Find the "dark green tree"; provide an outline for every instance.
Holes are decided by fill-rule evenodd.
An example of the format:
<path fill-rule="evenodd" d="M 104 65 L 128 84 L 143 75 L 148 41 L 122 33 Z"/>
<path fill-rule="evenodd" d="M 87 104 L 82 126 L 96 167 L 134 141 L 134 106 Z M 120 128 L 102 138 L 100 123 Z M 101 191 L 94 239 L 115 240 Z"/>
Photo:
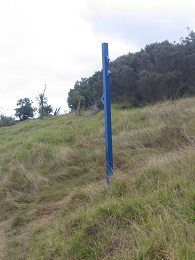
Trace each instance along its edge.
<path fill-rule="evenodd" d="M 94 105 L 95 99 L 95 92 L 94 85 L 97 80 L 99 72 L 95 72 L 91 77 L 87 78 L 81 78 L 81 80 L 76 82 L 74 86 L 74 89 L 70 89 L 69 93 L 68 94 L 68 100 L 67 98 L 68 105 L 72 110 L 81 109 L 86 109 Z"/>
<path fill-rule="evenodd" d="M 179 98 L 183 96 L 195 95 L 195 33 L 188 28 L 188 33 L 187 37 L 181 39 L 179 43 L 175 42 L 171 43 L 167 40 L 160 43 L 154 43 L 148 44 L 141 51 L 134 53 L 129 53 L 118 58 L 110 63 L 110 67 L 111 73 L 110 77 L 111 101 L 117 103 L 121 102 L 125 103 L 125 107 L 138 106 L 156 102 L 167 99 L 172 99 Z M 102 72 L 98 71 L 88 78 L 82 78 L 81 81 L 77 81 L 73 89 L 70 90 L 68 98 L 68 104 L 71 109 L 77 109 L 80 103 L 81 108 L 87 108 L 95 103 L 97 105 L 103 93 L 102 86 Z"/>
<path fill-rule="evenodd" d="M 26 98 L 20 99 L 17 101 L 17 108 L 14 110 L 16 111 L 15 116 L 19 118 L 21 122 L 22 121 L 35 117 L 34 116 L 34 114 L 37 109 L 32 106 L 33 102 L 28 98 L 24 97 Z"/>
<path fill-rule="evenodd" d="M 51 115 L 51 114 L 53 111 L 53 109 L 51 105 L 45 105 L 44 107 L 43 105 L 42 112 L 42 117 Z"/>

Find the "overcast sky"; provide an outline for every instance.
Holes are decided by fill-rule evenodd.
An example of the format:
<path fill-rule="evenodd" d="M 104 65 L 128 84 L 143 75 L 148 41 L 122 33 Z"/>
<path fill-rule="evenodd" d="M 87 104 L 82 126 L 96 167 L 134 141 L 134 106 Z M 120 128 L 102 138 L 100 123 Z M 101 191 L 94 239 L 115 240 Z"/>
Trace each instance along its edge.
<path fill-rule="evenodd" d="M 0 111 L 7 115 L 14 115 L 14 110 L 18 99 L 28 97 L 34 101 L 34 106 L 37 106 L 36 100 L 36 96 L 43 91 L 45 84 L 47 85 L 46 93 L 48 97 L 48 103 L 54 107 L 61 107 L 61 113 L 68 109 L 67 102 L 67 95 L 69 90 L 74 87 L 75 82 L 83 77 L 89 77 L 96 71 L 101 70 L 102 65 L 101 56 L 101 43 L 108 42 L 110 59 L 113 60 L 122 55 L 131 52 L 135 52 L 143 48 L 148 44 L 155 42 L 161 42 L 166 40 L 179 42 L 181 37 L 186 37 L 188 33 L 186 29 L 188 26 L 191 30 L 195 30 L 195 0 L 189 0 L 70 0 L 0 0 Z"/>

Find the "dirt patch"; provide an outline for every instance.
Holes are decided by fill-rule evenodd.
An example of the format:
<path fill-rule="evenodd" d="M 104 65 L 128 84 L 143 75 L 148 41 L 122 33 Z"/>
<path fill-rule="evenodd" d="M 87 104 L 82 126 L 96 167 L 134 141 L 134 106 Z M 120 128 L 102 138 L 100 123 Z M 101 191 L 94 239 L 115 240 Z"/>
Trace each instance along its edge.
<path fill-rule="evenodd" d="M 33 209 L 28 212 L 28 216 L 33 216 L 33 215 L 40 218 L 45 216 L 46 218 L 48 215 L 52 215 L 55 212 L 59 210 L 71 200 L 72 194 L 70 195 L 65 197 L 61 200 L 57 202 L 53 203 L 48 203 L 43 205 L 39 205 L 34 209 Z"/>

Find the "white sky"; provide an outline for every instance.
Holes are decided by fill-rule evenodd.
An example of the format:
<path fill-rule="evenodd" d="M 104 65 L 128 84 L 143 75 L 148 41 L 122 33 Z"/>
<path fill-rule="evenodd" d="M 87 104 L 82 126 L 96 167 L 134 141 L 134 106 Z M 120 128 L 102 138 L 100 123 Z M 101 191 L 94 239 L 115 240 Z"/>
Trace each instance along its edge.
<path fill-rule="evenodd" d="M 48 97 L 48 103 L 54 107 L 61 107 L 61 113 L 69 109 L 66 102 L 69 89 L 74 87 L 75 82 L 83 77 L 89 77 L 96 71 L 101 70 L 102 65 L 101 56 L 101 44 L 108 41 L 110 58 L 112 60 L 124 54 L 138 51 L 143 48 L 148 44 L 155 42 L 160 42 L 166 40 L 179 42 L 181 37 L 186 37 L 188 33 L 186 29 L 188 27 L 195 32 L 195 0 L 189 0 L 87 0 L 0 0 L 0 111 L 7 115 L 14 115 L 14 110 L 18 99 L 28 97 L 34 101 L 34 106 L 37 106 L 36 100 L 36 96 L 42 92 L 46 82 L 47 86 L 46 93 Z"/>

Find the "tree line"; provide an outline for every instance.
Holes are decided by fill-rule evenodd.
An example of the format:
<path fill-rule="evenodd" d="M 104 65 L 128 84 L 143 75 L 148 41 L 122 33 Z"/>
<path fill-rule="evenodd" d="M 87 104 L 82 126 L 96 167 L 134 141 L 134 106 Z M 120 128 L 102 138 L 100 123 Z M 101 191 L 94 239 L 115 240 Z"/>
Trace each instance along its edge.
<path fill-rule="evenodd" d="M 164 100 L 170 99 L 174 99 L 195 94 L 195 33 L 188 28 L 188 36 L 184 38 L 181 38 L 179 43 L 171 43 L 167 40 L 160 43 L 147 44 L 145 48 L 135 53 L 129 53 L 119 57 L 110 63 L 110 67 L 111 73 L 110 77 L 111 97 L 111 101 L 115 103 L 123 103 L 125 107 L 133 107 L 142 106 Z M 98 71 L 88 78 L 83 78 L 75 83 L 74 88 L 69 90 L 68 97 L 68 104 L 69 108 L 74 109 L 82 108 L 86 109 L 96 104 L 97 106 L 100 102 L 100 99 L 102 95 L 102 71 Z"/>
<path fill-rule="evenodd" d="M 36 99 L 38 103 L 38 108 L 34 107 L 33 105 L 33 101 L 29 98 L 26 97 L 18 100 L 16 105 L 17 107 L 15 110 L 15 116 L 20 119 L 18 120 L 21 121 L 25 121 L 25 120 L 34 118 L 36 112 L 38 112 L 39 118 L 43 119 L 44 117 L 52 115 L 56 116 L 59 115 L 60 108 L 56 108 L 55 111 L 52 106 L 48 104 L 48 98 L 46 95 L 46 84 L 44 90 L 44 92 L 37 95 Z M 8 116 L 3 115 L 5 114 L 1 114 L 0 117 L 0 127 L 3 126 L 7 126 L 14 125 L 16 121 L 14 117 Z"/>
<path fill-rule="evenodd" d="M 114 103 L 122 103 L 124 108 L 143 106 L 163 100 L 181 98 L 179 97 L 195 95 L 195 33 L 188 28 L 188 36 L 180 39 L 179 43 L 171 43 L 167 40 L 160 43 L 147 44 L 143 50 L 142 48 L 139 52 L 126 54 L 119 57 L 110 63 L 111 76 L 110 74 L 111 100 Z M 69 108 L 73 110 L 87 109 L 95 105 L 102 106 L 100 101 L 102 94 L 102 71 L 96 71 L 93 75 L 87 78 L 82 78 L 75 83 L 74 88 L 69 90 L 67 101 Z M 48 103 L 48 99 L 45 93 L 46 85 L 44 91 L 37 96 L 38 108 L 33 107 L 33 102 L 29 98 L 25 98 L 18 100 L 15 115 L 21 122 L 33 117 L 37 111 L 40 118 L 51 115 L 58 115 L 60 108 L 53 109 Z M 4 115 L 0 115 L 0 126 L 15 124 L 15 119 Z"/>

